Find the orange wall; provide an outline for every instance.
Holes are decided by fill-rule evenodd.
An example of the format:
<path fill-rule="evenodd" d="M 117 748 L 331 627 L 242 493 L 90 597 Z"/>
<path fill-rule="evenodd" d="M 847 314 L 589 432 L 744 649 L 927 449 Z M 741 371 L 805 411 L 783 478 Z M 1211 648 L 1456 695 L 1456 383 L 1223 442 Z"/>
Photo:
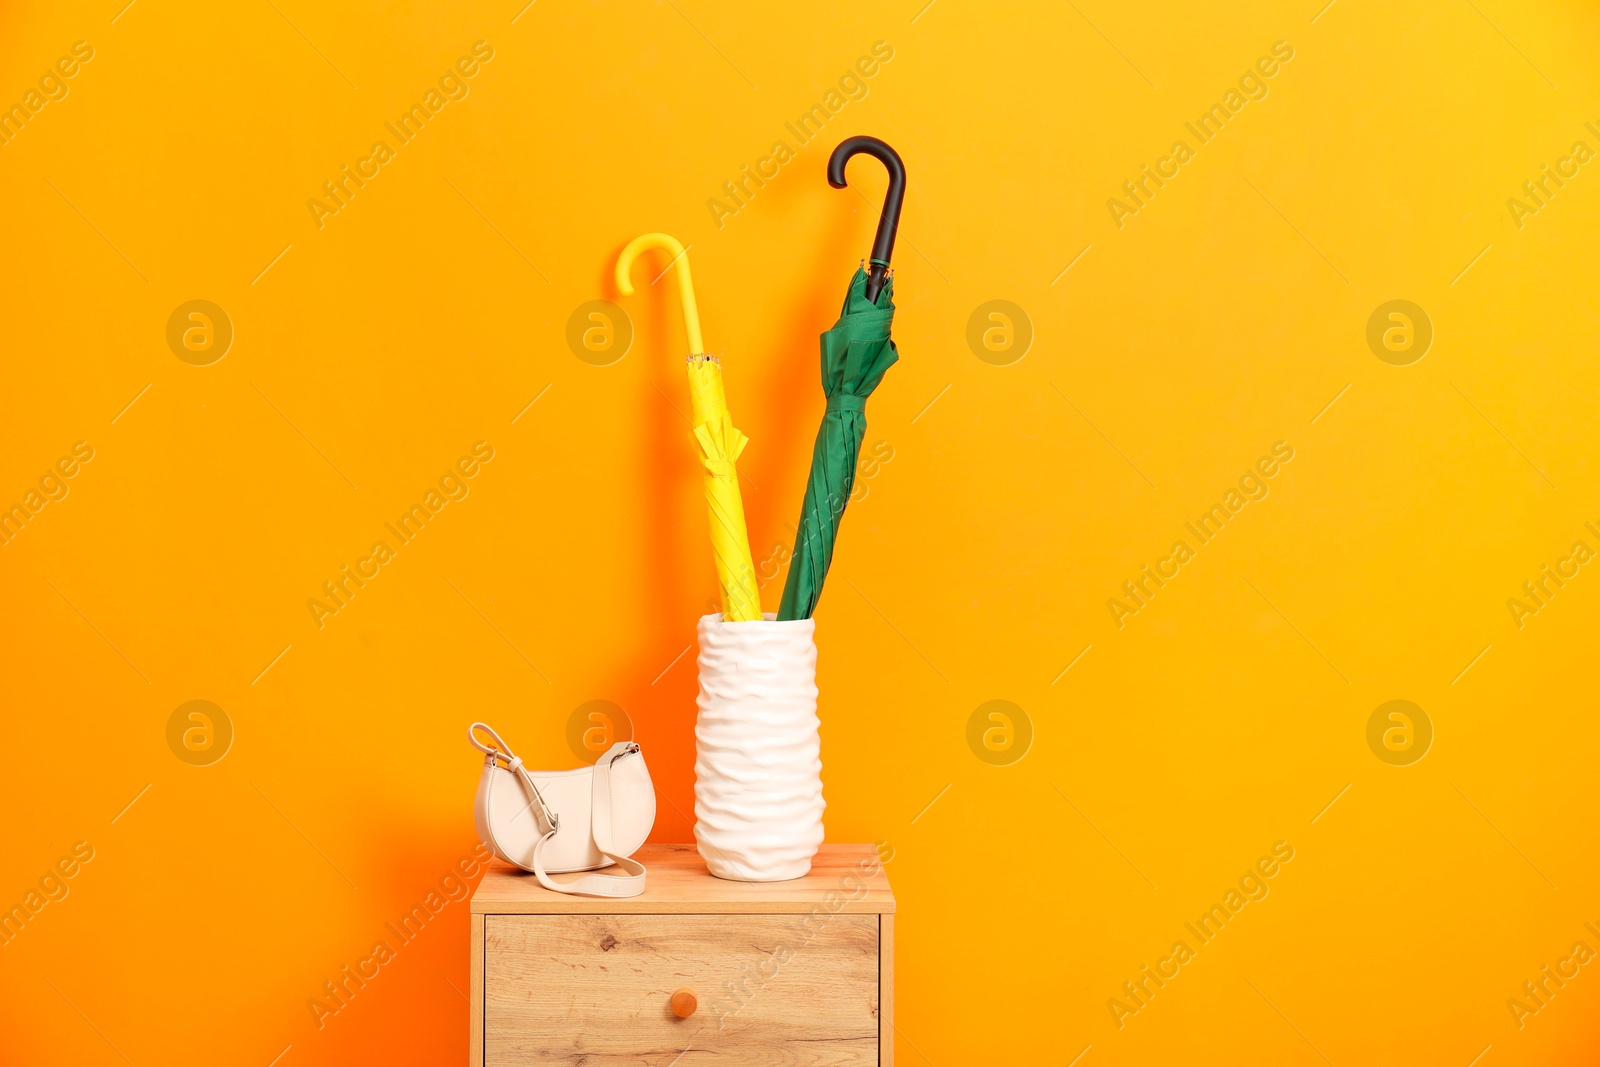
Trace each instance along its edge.
<path fill-rule="evenodd" d="M 0 1059 L 12 1063 L 454 1063 L 466 1045 L 466 906 L 455 902 L 321 1028 L 306 1004 L 472 850 L 470 720 L 490 719 L 534 765 L 572 765 L 567 722 L 585 701 L 611 700 L 631 715 L 663 793 L 657 840 L 691 836 L 694 619 L 716 587 L 683 408 L 681 322 L 666 282 L 627 300 L 632 349 L 606 367 L 578 359 L 565 340 L 574 308 L 604 298 L 619 246 L 657 228 L 690 243 L 708 345 L 725 354 L 756 561 L 790 540 L 819 414 L 815 346 L 872 234 L 883 171 L 859 160 L 843 193 L 823 181 L 826 152 L 845 135 L 870 131 L 900 148 L 912 176 L 897 259 L 901 359 L 871 402 L 867 446 L 887 455 L 850 511 L 818 621 L 829 840 L 885 842 L 899 901 L 897 1052 L 903 1064 L 1252 1062 L 1578 1064 L 1597 1054 L 1600 974 L 1586 965 L 1536 1015 L 1507 1009 L 1542 968 L 1600 944 L 1593 669 L 1600 580 L 1571 550 L 1600 551 L 1595 270 L 1600 174 L 1570 159 L 1575 141 L 1600 151 L 1599 19 L 1589 4 L 1259 3 L 1168 8 L 938 1 L 750 11 L 711 3 L 217 4 L 10 4 L 0 19 L 0 102 L 20 101 L 78 40 L 93 52 L 0 154 L 6 346 L 0 393 L 0 504 L 56 493 L 0 553 L 5 619 L 0 904 L 19 903 L 74 846 L 93 855 L 0 953 Z M 481 441 L 493 460 L 337 614 L 317 620 L 306 604 Z M 197 298 L 222 308 L 234 335 L 221 360 L 193 366 L 168 347 L 168 318 Z M 1373 311 L 1397 298 L 1420 307 L 1434 335 L 1421 361 L 1367 344 Z M 234 735 L 221 761 L 191 766 L 171 717 L 194 699 L 220 707 Z M 385 129 L 479 42 L 482 63 L 409 145 Z M 808 146 L 786 130 L 879 43 L 881 60 Z M 1279 461 L 1208 544 L 1186 529 L 1277 446 Z M 782 139 L 798 153 L 736 213 L 707 204 Z M 336 215 L 306 205 L 382 139 L 393 154 Z M 1032 747 L 991 753 L 974 711 L 998 699 L 1023 709 Z M 1278 49 L 1209 144 L 1186 128 Z M 1255 895 L 1209 944 L 1186 929 L 1241 881 Z M 1536 614 L 1507 607 L 1546 564 L 1577 572 Z M 1030 349 L 985 350 L 980 306 L 998 299 Z M 1507 205 L 1548 163 L 1570 176 L 1537 213 Z M 1433 739 L 1420 762 L 1385 710 L 1396 699 Z M 1143 1006 L 1122 991 L 1148 965 L 1177 973 Z M 1122 589 L 1148 564 L 1170 575 L 1138 611 Z M 1121 189 L 1149 164 L 1170 176 L 1135 202 Z M 93 458 L 45 478 L 79 441 Z"/>

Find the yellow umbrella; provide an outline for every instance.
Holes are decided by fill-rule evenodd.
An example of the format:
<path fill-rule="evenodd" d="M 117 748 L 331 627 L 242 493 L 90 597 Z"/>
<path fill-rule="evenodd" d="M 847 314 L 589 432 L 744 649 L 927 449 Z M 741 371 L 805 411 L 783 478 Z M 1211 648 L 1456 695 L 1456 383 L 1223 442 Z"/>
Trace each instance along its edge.
<path fill-rule="evenodd" d="M 677 239 L 661 232 L 638 236 L 623 249 L 616 267 L 616 283 L 623 296 L 635 292 L 628 273 L 636 257 L 646 249 L 663 249 L 673 257 L 668 269 L 676 268 L 689 348 L 687 368 L 693 415 L 693 431 L 705 470 L 704 487 L 716 565 L 722 589 L 724 616 L 727 621 L 758 621 L 762 619 L 757 583 L 746 528 L 736 463 L 748 440 L 733 424 L 726 405 L 720 358 L 704 352 L 693 286 L 685 249 Z"/>

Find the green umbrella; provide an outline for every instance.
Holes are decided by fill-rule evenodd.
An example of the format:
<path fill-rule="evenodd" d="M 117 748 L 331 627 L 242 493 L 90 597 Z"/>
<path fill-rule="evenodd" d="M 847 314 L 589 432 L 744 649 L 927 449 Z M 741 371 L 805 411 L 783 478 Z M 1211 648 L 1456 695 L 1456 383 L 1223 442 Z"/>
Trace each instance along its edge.
<path fill-rule="evenodd" d="M 852 492 L 860 450 L 866 430 L 865 401 L 899 357 L 890 333 L 894 315 L 893 280 L 887 271 L 904 190 L 904 167 L 894 149 L 872 137 L 853 137 L 840 145 L 829 160 L 829 184 L 843 188 L 843 162 L 860 151 L 881 159 L 889 169 L 891 179 L 868 271 L 858 268 L 849 284 L 838 322 L 820 337 L 822 385 L 828 402 L 814 445 L 811 468 L 801 511 L 792 560 L 777 617 L 780 621 L 810 618 L 817 605 L 832 558 L 839 525 Z"/>

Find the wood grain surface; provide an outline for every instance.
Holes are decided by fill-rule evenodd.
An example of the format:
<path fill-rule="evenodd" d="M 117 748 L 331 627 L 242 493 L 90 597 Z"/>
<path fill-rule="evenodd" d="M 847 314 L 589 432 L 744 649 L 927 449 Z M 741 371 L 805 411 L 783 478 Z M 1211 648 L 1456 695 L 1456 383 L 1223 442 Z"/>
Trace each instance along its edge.
<path fill-rule="evenodd" d="M 491 915 L 484 917 L 484 1063 L 489 1067 L 534 1064 L 570 1064 L 585 1067 L 636 1067 L 640 1064 L 786 1065 L 790 1067 L 863 1067 L 880 1063 L 879 916 L 825 912 L 821 914 Z M 681 987 L 695 990 L 699 1003 L 695 1014 L 680 1020 L 672 1012 L 671 995 Z"/>
<path fill-rule="evenodd" d="M 647 867 L 647 889 L 641 896 L 630 898 L 595 898 L 550 892 L 539 885 L 535 876 L 498 862 L 485 874 L 473 896 L 471 906 L 473 914 L 591 913 L 596 914 L 656 913 L 733 913 L 766 914 L 810 912 L 820 906 L 854 914 L 880 914 L 894 912 L 894 898 L 873 846 L 865 844 L 822 845 L 807 876 L 783 882 L 740 882 L 711 877 L 694 846 L 690 844 L 647 844 L 632 856 Z"/>

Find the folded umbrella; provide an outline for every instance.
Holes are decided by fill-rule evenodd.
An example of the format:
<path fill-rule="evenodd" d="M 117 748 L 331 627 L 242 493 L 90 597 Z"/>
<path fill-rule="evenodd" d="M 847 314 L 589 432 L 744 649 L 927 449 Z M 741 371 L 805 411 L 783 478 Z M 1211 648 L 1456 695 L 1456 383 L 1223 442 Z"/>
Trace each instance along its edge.
<path fill-rule="evenodd" d="M 732 423 L 726 406 L 720 358 L 704 352 L 691 274 L 684 247 L 673 236 L 653 232 L 636 238 L 623 249 L 616 267 L 616 283 L 623 296 L 635 292 L 628 273 L 637 255 L 648 249 L 662 249 L 674 256 L 668 270 L 676 269 L 689 347 L 687 367 L 692 409 L 693 433 L 705 472 L 704 485 L 715 562 L 722 591 L 724 618 L 728 621 L 760 621 L 762 617 L 753 560 L 749 546 L 736 463 L 748 440 Z"/>
<path fill-rule="evenodd" d="M 899 355 L 890 334 L 894 315 L 893 280 L 888 272 L 905 186 L 905 170 L 899 155 L 882 140 L 863 136 L 847 139 L 836 148 L 828 162 L 828 181 L 834 188 L 845 188 L 844 165 L 853 154 L 866 153 L 883 162 L 890 174 L 890 181 L 867 270 L 857 269 L 848 286 L 841 313 L 833 328 L 821 335 L 821 377 L 827 405 L 814 445 L 811 468 L 800 515 L 793 555 L 777 618 L 784 621 L 811 617 L 817 605 L 833 554 L 839 525 L 853 489 L 860 448 L 866 431 L 865 402 Z"/>

